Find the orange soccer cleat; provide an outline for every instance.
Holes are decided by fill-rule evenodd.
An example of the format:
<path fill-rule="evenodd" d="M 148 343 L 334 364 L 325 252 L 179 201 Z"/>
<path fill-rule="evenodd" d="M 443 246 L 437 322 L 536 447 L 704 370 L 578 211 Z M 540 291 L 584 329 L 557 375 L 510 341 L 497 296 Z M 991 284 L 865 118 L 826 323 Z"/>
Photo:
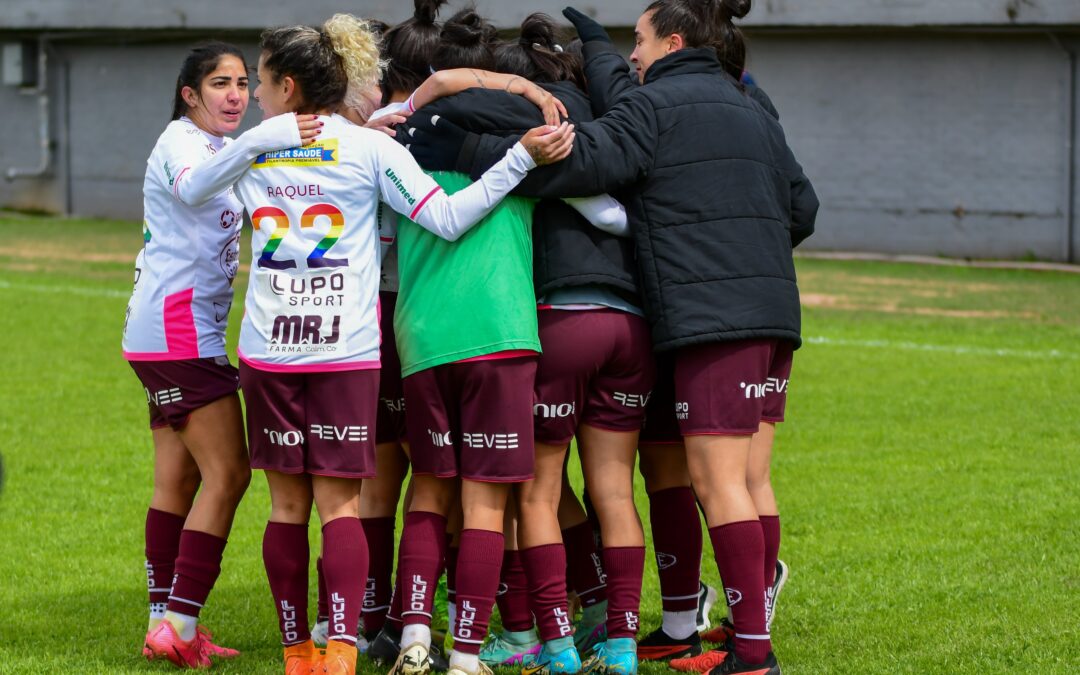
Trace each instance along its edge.
<path fill-rule="evenodd" d="M 323 661 L 324 671 L 327 675 L 355 675 L 355 668 L 358 652 L 356 647 L 350 644 L 336 640 L 330 640 L 327 645 Z"/>

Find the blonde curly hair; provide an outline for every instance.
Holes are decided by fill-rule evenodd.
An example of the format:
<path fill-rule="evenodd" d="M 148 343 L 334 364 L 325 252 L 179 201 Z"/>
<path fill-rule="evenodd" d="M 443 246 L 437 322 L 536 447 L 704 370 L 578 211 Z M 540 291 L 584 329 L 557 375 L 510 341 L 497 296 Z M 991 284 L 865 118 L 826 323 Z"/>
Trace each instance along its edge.
<path fill-rule="evenodd" d="M 349 14 L 340 13 L 332 16 L 323 26 L 322 30 L 329 37 L 335 53 L 340 57 L 347 76 L 350 92 L 361 92 L 369 89 L 379 82 L 387 64 L 381 57 L 378 39 L 369 22 Z"/>

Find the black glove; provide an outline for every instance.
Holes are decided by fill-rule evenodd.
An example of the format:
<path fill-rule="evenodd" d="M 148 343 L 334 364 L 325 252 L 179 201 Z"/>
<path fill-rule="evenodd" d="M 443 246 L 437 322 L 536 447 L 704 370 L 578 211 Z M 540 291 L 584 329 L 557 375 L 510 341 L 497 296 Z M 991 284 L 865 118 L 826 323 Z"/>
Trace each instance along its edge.
<path fill-rule="evenodd" d="M 410 116 L 403 134 L 399 132 L 399 139 L 410 151 L 422 168 L 431 171 L 449 171 L 458 170 L 459 157 L 470 133 L 442 116 L 424 113 L 422 109 Z"/>
<path fill-rule="evenodd" d="M 572 7 L 568 7 L 563 10 L 563 14 L 573 25 L 583 43 L 594 41 L 612 42 L 610 37 L 602 25 L 590 17 Z"/>

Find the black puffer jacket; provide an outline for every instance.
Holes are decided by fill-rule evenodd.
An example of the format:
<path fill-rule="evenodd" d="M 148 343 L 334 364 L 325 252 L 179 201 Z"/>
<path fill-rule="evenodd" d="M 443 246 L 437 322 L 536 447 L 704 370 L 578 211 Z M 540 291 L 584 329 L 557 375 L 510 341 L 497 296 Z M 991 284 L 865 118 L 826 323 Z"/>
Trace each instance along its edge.
<path fill-rule="evenodd" d="M 574 209 L 558 199 L 541 199 L 535 208 L 533 221 L 534 261 L 534 282 L 537 299 L 558 289 L 592 285 L 604 286 L 632 304 L 641 306 L 633 239 L 616 237 L 594 227 Z M 441 116 L 474 133 L 487 133 L 504 136 L 511 146 L 524 131 L 545 123 L 540 111 L 522 97 L 491 90 L 475 88 L 424 106 L 424 112 Z M 541 85 L 562 101 L 574 122 L 587 122 L 593 118 L 588 98 L 571 83 L 552 83 Z"/>
<path fill-rule="evenodd" d="M 645 84 L 621 96 L 611 111 L 593 123 L 579 125 L 573 154 L 562 163 L 533 170 L 515 193 L 534 196 L 573 196 L 626 190 L 633 196 L 627 204 L 635 237 L 645 306 L 657 350 L 668 350 L 695 344 L 766 337 L 800 342 L 800 303 L 791 249 L 813 232 L 819 200 L 789 148 L 778 121 L 745 94 L 723 70 L 712 49 L 683 49 L 656 62 L 647 72 Z M 476 175 L 503 155 L 503 139 L 485 137 L 466 144 L 465 153 Z"/>

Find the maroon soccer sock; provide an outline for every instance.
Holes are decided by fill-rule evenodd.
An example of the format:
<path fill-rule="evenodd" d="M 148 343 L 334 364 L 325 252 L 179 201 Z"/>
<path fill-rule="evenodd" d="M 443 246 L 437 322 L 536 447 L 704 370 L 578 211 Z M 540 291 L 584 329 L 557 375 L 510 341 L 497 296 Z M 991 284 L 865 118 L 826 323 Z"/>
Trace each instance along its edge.
<path fill-rule="evenodd" d="M 608 638 L 634 638 L 639 628 L 639 609 L 644 565 L 645 547 L 605 547 L 603 551 L 603 562 L 607 577 L 607 594 L 608 598 L 607 621 L 607 630 Z"/>
<path fill-rule="evenodd" d="M 402 597 L 403 593 L 401 588 L 402 572 L 399 564 L 399 570 L 395 575 L 394 584 L 391 596 L 390 607 L 386 614 L 385 621 L 396 633 L 400 634 L 403 627 L 403 621 L 401 616 L 402 608 Z"/>
<path fill-rule="evenodd" d="M 529 604 L 529 588 L 525 568 L 522 561 L 522 552 L 514 550 L 506 550 L 503 555 L 503 562 L 500 577 L 500 584 L 496 597 L 496 602 L 499 609 L 503 627 L 506 631 L 515 632 L 529 631 L 533 626 L 533 616 Z"/>
<path fill-rule="evenodd" d="M 198 617 L 202 608 L 220 573 L 222 556 L 227 540 L 207 533 L 191 530 L 183 530 L 180 537 L 179 551 L 175 565 L 175 575 L 167 611 L 194 617 Z"/>
<path fill-rule="evenodd" d="M 319 556 L 316 563 L 318 588 L 317 589 L 318 601 L 316 622 L 329 621 L 329 603 L 326 588 L 326 582 L 324 573 L 322 556 Z"/>
<path fill-rule="evenodd" d="M 759 520 L 735 522 L 709 529 L 719 572 L 725 587 L 730 616 L 736 632 L 735 647 L 737 656 L 746 663 L 757 664 L 765 660 L 771 648 L 765 617 L 765 588 L 763 574 L 765 549 L 763 533 Z"/>
<path fill-rule="evenodd" d="M 367 518 L 361 520 L 368 545 L 369 565 L 364 597 L 363 616 L 365 633 L 372 634 L 380 630 L 385 622 L 390 603 L 395 540 L 394 541 L 395 517 L 384 517 L 382 518 Z"/>
<path fill-rule="evenodd" d="M 399 551 L 399 587 L 402 592 L 401 617 L 404 625 L 417 624 L 430 625 L 434 595 L 442 571 L 446 541 L 445 535 L 446 517 L 430 512 L 416 511 L 406 513 Z"/>
<path fill-rule="evenodd" d="M 268 522 L 263 539 L 263 560 L 278 616 L 283 646 L 289 646 L 301 643 L 311 638 L 307 624 L 309 555 L 308 528 L 307 524 L 292 524 Z"/>
<path fill-rule="evenodd" d="M 447 603 L 456 603 L 456 583 L 457 567 L 460 548 L 457 546 L 450 546 L 451 534 L 446 535 L 447 547 L 445 553 L 445 567 L 446 577 L 447 599 Z"/>
<path fill-rule="evenodd" d="M 781 534 L 781 528 L 779 515 L 773 516 L 759 516 L 764 539 L 765 554 L 764 559 L 764 581 L 767 589 L 774 584 Z"/>
<path fill-rule="evenodd" d="M 488 624 L 499 582 L 504 543 L 503 533 L 483 530 L 468 529 L 462 531 L 460 540 L 459 563 L 457 574 L 457 619 L 453 628 L 454 650 L 467 654 L 478 655 L 488 629 Z"/>
<path fill-rule="evenodd" d="M 149 593 L 149 602 L 151 615 L 158 618 L 163 617 L 169 601 L 176 559 L 179 551 L 185 517 L 151 508 L 147 512 L 145 527 L 145 546 L 147 585 Z"/>
<path fill-rule="evenodd" d="M 541 640 L 546 642 L 571 635 L 573 631 L 568 613 L 567 593 L 565 572 L 566 568 L 566 551 L 562 543 L 527 548 L 520 552 L 520 557 L 524 565 L 528 586 L 528 597 Z"/>
<path fill-rule="evenodd" d="M 360 519 L 355 517 L 341 517 L 327 523 L 322 527 L 323 541 L 323 564 L 330 610 L 328 639 L 355 645 L 357 640 L 356 632 L 364 595 L 364 591 L 368 570 L 368 546 Z"/>
<path fill-rule="evenodd" d="M 659 577 L 663 611 L 671 612 L 696 610 L 698 605 L 702 540 L 698 510 L 693 491 L 688 487 L 676 487 L 658 491 L 649 495 L 650 509 L 650 519 Z"/>
<path fill-rule="evenodd" d="M 605 576 L 601 557 L 597 549 L 591 522 L 587 520 L 562 531 L 567 560 L 567 583 L 577 594 L 582 606 L 587 608 L 607 599 Z"/>

